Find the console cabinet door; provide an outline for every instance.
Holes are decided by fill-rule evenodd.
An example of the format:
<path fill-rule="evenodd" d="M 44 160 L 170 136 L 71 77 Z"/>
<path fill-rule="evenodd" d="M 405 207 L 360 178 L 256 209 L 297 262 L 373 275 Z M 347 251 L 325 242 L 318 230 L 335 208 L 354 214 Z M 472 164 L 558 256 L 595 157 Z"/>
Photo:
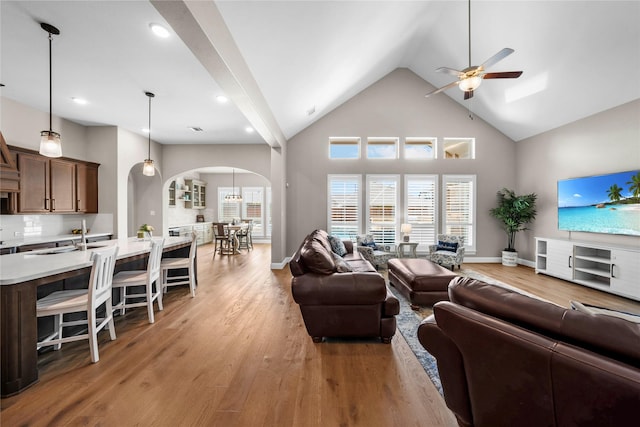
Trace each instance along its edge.
<path fill-rule="evenodd" d="M 18 159 L 18 168 L 20 171 L 20 186 L 21 190 L 18 199 L 18 213 L 41 213 L 50 212 L 50 182 L 49 178 L 50 172 L 49 167 L 50 163 L 48 158 L 39 155 L 35 155 L 24 153 L 19 153 L 17 157 Z"/>
<path fill-rule="evenodd" d="M 573 265 L 574 261 L 573 256 L 573 243 L 569 242 L 554 240 L 547 240 L 547 271 L 550 275 L 567 280 L 573 280 Z"/>
<path fill-rule="evenodd" d="M 77 211 L 85 213 L 98 213 L 98 169 L 97 165 L 91 165 L 80 163 L 76 164 L 76 175 L 77 179 L 76 183 L 77 199 Z"/>
<path fill-rule="evenodd" d="M 76 163 L 64 160 L 50 159 L 51 183 L 51 212 L 60 213 L 76 212 Z"/>
<path fill-rule="evenodd" d="M 611 252 L 611 287 L 612 291 L 636 298 L 640 298 L 640 252 L 613 249 Z"/>

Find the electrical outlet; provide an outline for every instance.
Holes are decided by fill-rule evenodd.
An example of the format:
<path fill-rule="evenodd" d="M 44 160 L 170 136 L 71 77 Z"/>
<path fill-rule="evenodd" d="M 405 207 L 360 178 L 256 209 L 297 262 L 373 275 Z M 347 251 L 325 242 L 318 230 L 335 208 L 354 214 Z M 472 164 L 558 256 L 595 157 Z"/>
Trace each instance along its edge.
<path fill-rule="evenodd" d="M 19 231 L 15 231 L 14 233 L 14 237 L 21 237 L 23 233 Z"/>
<path fill-rule="evenodd" d="M 155 216 L 156 213 L 155 210 L 151 210 L 150 212 L 150 216 Z"/>

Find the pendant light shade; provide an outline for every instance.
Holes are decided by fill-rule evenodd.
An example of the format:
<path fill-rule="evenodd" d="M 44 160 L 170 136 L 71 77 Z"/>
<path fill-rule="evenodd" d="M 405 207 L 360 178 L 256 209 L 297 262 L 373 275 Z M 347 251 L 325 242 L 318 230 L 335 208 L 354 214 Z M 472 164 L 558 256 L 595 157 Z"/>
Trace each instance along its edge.
<path fill-rule="evenodd" d="M 149 106 L 148 110 L 149 114 L 148 127 L 148 157 L 144 160 L 143 171 L 143 175 L 148 176 L 155 176 L 155 169 L 154 162 L 151 158 L 150 154 L 151 138 L 151 100 L 155 95 L 150 92 L 145 92 L 145 94 L 149 100 Z"/>
<path fill-rule="evenodd" d="M 232 202 L 242 202 L 243 199 L 241 195 L 235 193 L 235 169 L 232 169 L 232 193 L 230 194 L 225 195 L 225 201 Z"/>
<path fill-rule="evenodd" d="M 39 153 L 42 155 L 49 157 L 62 157 L 61 139 L 60 134 L 52 130 L 52 35 L 59 35 L 60 31 L 55 27 L 46 23 L 41 23 L 40 25 L 42 29 L 48 33 L 49 47 L 49 130 L 45 130 L 41 132 L 41 139 Z"/>

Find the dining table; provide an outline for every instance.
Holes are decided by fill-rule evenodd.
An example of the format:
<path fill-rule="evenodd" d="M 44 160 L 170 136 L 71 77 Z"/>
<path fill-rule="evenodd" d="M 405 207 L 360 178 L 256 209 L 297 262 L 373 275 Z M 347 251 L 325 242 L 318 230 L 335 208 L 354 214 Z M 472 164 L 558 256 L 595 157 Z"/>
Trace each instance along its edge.
<path fill-rule="evenodd" d="M 231 245 L 231 249 L 230 249 L 228 254 L 240 254 L 239 245 L 239 240 L 237 236 L 237 232 L 247 228 L 249 224 L 243 223 L 241 224 L 228 224 L 224 226 L 224 227 L 230 238 Z"/>

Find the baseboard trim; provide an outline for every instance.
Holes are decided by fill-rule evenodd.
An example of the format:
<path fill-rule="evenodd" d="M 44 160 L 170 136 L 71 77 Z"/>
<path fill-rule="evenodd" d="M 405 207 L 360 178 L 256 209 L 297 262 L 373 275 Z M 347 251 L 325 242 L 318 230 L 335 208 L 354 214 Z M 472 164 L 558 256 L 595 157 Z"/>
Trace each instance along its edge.
<path fill-rule="evenodd" d="M 273 270 L 281 270 L 285 268 L 288 264 L 291 259 L 291 257 L 286 257 L 282 262 L 278 263 L 271 263 L 271 264 L 270 268 Z"/>

